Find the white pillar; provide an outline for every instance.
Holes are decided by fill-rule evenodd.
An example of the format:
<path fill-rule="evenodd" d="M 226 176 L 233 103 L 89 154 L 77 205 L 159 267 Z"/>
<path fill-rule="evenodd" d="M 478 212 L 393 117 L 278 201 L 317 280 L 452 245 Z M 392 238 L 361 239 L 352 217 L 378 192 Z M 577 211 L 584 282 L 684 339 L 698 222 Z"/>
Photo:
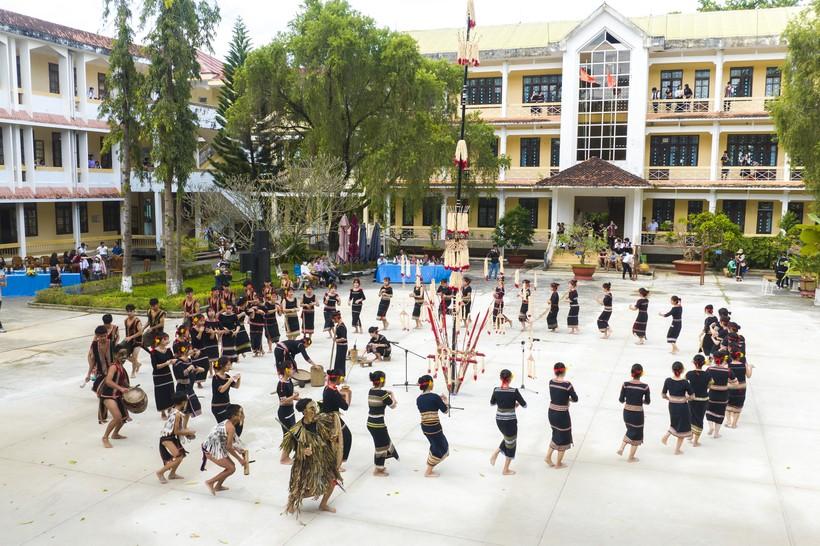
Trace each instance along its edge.
<path fill-rule="evenodd" d="M 89 176 L 88 157 L 89 152 L 88 141 L 88 133 L 85 131 L 77 131 L 79 154 L 78 183 L 88 186 L 90 180 Z"/>
<path fill-rule="evenodd" d="M 87 90 L 86 67 L 86 58 L 84 53 L 78 52 L 75 55 L 75 61 L 74 65 L 76 69 L 77 77 L 76 83 L 78 96 L 79 106 L 78 113 L 83 118 L 88 118 L 87 103 Z M 73 95 L 73 89 L 71 91 Z"/>
<path fill-rule="evenodd" d="M 501 117 L 507 117 L 508 97 L 508 84 L 509 66 L 507 61 L 502 64 L 502 86 L 501 109 Z"/>
<path fill-rule="evenodd" d="M 558 214 L 559 216 L 558 202 L 559 188 L 553 188 L 551 194 L 551 199 L 550 206 L 551 210 L 550 219 L 550 231 L 553 239 L 557 233 L 558 225 L 559 221 Z"/>
<path fill-rule="evenodd" d="M 506 211 L 505 200 L 506 199 L 505 190 L 501 189 L 503 190 L 499 190 L 497 202 L 498 202 L 498 210 L 497 221 L 501 219 L 504 215 Z"/>
<path fill-rule="evenodd" d="M 28 187 L 33 187 L 33 183 L 35 182 L 35 171 L 33 127 L 27 126 L 22 128 L 23 134 L 23 140 L 22 145 L 24 148 L 26 175 L 26 182 Z"/>
<path fill-rule="evenodd" d="M 715 190 L 711 190 L 708 197 L 708 210 L 709 212 L 714 214 L 716 211 L 716 205 L 717 201 L 716 194 Z"/>
<path fill-rule="evenodd" d="M 391 211 L 392 195 L 388 193 L 386 197 L 385 225 L 382 231 L 382 238 L 383 250 L 386 256 L 388 255 L 389 251 L 389 234 L 392 227 Z"/>
<path fill-rule="evenodd" d="M 2 131 L 2 136 L 4 163 L 5 163 L 4 168 L 0 173 L 0 179 L 12 186 L 14 185 L 16 167 L 16 163 L 14 151 L 13 138 L 12 136 L 14 131 L 13 126 L 9 125 L 0 126 L 0 131 Z"/>
<path fill-rule="evenodd" d="M 73 90 L 71 86 L 72 81 L 69 75 L 71 71 L 67 49 L 62 49 L 58 51 L 59 58 L 58 67 L 60 92 L 63 103 L 63 109 L 66 116 L 70 117 L 73 110 Z"/>
<path fill-rule="evenodd" d="M 449 226 L 447 224 L 447 199 L 446 194 L 443 198 L 442 203 L 440 207 L 440 219 L 439 223 L 441 227 L 439 237 L 442 241 L 446 239 L 446 233 Z"/>
<path fill-rule="evenodd" d="M 715 66 L 715 75 L 713 95 L 714 100 L 713 107 L 713 111 L 717 112 L 722 111 L 722 98 L 724 86 L 723 83 L 723 51 L 719 49 L 716 53 Z"/>
<path fill-rule="evenodd" d="M 789 153 L 784 153 L 784 159 L 783 180 L 788 182 L 791 178 L 791 161 Z"/>
<path fill-rule="evenodd" d="M 10 82 L 9 97 L 11 110 L 17 110 L 19 107 L 17 97 L 17 90 L 20 86 L 20 83 L 17 78 L 16 61 L 16 47 L 17 49 L 16 39 L 12 37 L 8 37 L 7 46 L 7 57 L 8 81 Z"/>
<path fill-rule="evenodd" d="M 11 158 L 11 164 L 14 170 L 13 176 L 16 186 L 21 186 L 23 177 L 22 171 L 23 167 L 22 154 L 23 144 L 21 138 L 21 131 L 19 125 L 10 125 L 10 141 L 12 144 L 13 154 L 13 158 Z M 7 163 L 10 161 L 8 158 Z"/>
<path fill-rule="evenodd" d="M 27 251 L 25 227 L 24 210 L 24 203 L 17 203 L 16 206 L 17 236 L 19 247 L 19 255 L 25 258 L 27 255 Z"/>
<path fill-rule="evenodd" d="M 507 127 L 502 127 L 500 131 L 499 138 L 499 145 L 498 150 L 499 156 L 506 155 L 507 151 Z M 499 170 L 499 180 L 503 182 L 506 178 L 506 171 L 502 166 Z"/>
<path fill-rule="evenodd" d="M 61 145 L 62 163 L 64 171 L 64 181 L 69 187 L 73 187 L 75 179 L 73 175 L 75 171 L 75 157 L 73 154 L 73 148 L 72 144 L 73 134 L 71 130 L 63 130 L 61 133 Z"/>
<path fill-rule="evenodd" d="M 362 221 L 366 226 L 369 222 L 369 210 L 367 206 L 364 206 L 362 214 L 363 218 Z"/>
<path fill-rule="evenodd" d="M 157 250 L 158 251 L 162 249 L 163 235 L 163 226 L 162 193 L 159 191 L 154 191 L 154 210 L 155 236 L 155 242 Z"/>
<path fill-rule="evenodd" d="M 31 74 L 30 51 L 29 41 L 22 39 L 17 39 L 18 53 L 20 57 L 20 69 L 21 82 L 17 82 L 23 92 L 23 99 L 22 108 L 31 113 L 32 109 L 32 85 Z"/>
<path fill-rule="evenodd" d="M 74 239 L 74 244 L 75 248 L 79 248 L 81 241 L 80 208 L 78 202 L 72 202 L 72 223 Z"/>
<path fill-rule="evenodd" d="M 198 240 L 203 238 L 202 231 L 202 218 L 201 211 L 200 196 L 199 192 L 193 192 L 191 195 L 193 199 L 194 217 L 195 236 Z"/>
<path fill-rule="evenodd" d="M 789 191 L 783 191 L 780 201 L 781 201 L 781 221 L 788 211 L 788 206 L 790 201 L 789 198 Z"/>
<path fill-rule="evenodd" d="M 643 204 L 643 189 L 634 189 L 633 192 L 632 213 L 630 231 L 630 238 L 633 245 L 640 245 L 641 241 Z M 624 233 L 628 232 L 625 228 Z"/>
<path fill-rule="evenodd" d="M 714 122 L 711 130 L 711 145 L 710 168 L 710 181 L 717 181 L 719 178 L 720 159 L 721 157 L 719 144 L 720 136 L 719 126 L 717 122 Z"/>

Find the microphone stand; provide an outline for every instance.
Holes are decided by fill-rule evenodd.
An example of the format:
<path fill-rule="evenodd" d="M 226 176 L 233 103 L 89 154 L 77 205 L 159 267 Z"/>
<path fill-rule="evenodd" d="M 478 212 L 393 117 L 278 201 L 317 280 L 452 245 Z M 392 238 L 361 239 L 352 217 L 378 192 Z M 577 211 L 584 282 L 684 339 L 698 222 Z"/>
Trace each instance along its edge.
<path fill-rule="evenodd" d="M 525 384 L 526 373 L 525 354 L 525 346 L 526 340 L 521 340 L 521 382 L 520 389 L 526 391 L 532 392 L 536 394 L 540 394 L 539 392 L 533 389 L 528 389 Z M 533 342 L 539 342 L 542 341 L 538 338 L 531 338 L 530 341 Z"/>
<path fill-rule="evenodd" d="M 426 357 L 423 356 L 400 345 L 398 342 L 390 341 L 389 343 L 394 346 L 404 351 L 404 357 L 405 379 L 404 383 L 398 383 L 391 385 L 395 387 L 398 386 L 403 386 L 408 393 L 410 384 L 408 380 L 408 354 L 412 354 L 417 357 L 426 360 Z"/>

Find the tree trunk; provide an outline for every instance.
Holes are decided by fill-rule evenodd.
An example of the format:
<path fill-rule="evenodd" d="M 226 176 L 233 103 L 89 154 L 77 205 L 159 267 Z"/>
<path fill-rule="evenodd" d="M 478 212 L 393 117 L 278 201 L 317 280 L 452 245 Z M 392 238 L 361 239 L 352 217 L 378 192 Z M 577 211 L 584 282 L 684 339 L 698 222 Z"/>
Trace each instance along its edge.
<path fill-rule="evenodd" d="M 124 155 L 121 151 L 121 189 L 123 200 L 121 207 L 121 222 L 123 258 L 122 267 L 121 292 L 131 293 L 133 285 L 132 278 L 132 219 L 131 214 L 132 192 L 130 183 L 131 171 L 131 156 L 130 152 L 131 146 L 130 140 L 131 136 L 127 125 L 123 130 L 123 136 L 120 146 L 120 150 L 125 150 Z"/>
<path fill-rule="evenodd" d="M 177 274 L 176 263 L 176 244 L 174 214 L 175 206 L 173 191 L 173 175 L 169 174 L 167 178 L 164 182 L 163 209 L 163 219 L 164 231 L 163 235 L 165 250 L 165 259 L 166 291 L 167 295 L 177 295 L 180 291 L 180 285 Z"/>
<path fill-rule="evenodd" d="M 182 233 L 183 227 L 182 204 L 183 194 L 179 180 L 177 183 L 177 190 L 175 202 L 175 219 L 176 223 L 175 238 L 175 265 L 176 275 L 180 288 L 183 282 L 182 265 Z"/>

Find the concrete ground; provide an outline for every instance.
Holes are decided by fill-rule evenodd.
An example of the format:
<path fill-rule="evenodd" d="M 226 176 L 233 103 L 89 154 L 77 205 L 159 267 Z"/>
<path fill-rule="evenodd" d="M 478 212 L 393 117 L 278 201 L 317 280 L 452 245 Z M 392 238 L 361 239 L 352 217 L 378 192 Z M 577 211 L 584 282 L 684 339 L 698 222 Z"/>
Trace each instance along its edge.
<path fill-rule="evenodd" d="M 757 278 L 742 284 L 711 277 L 703 288 L 695 280 L 661 272 L 656 279 L 631 282 L 604 273 L 580 287 L 582 334 L 575 336 L 565 333 L 566 304 L 561 304 L 561 333 L 546 333 L 544 312 L 548 282 L 555 279 L 565 285 L 570 273 L 541 271 L 535 296 L 537 380 L 526 379 L 528 408 L 520 410 L 517 475 L 506 477 L 487 460 L 501 439 L 488 401 L 501 368 L 511 368 L 521 384 L 521 349 L 514 290 L 508 291 L 507 310 L 515 325 L 506 335 L 484 335 L 478 347 L 488 354 L 486 373 L 467 382 L 453 404 L 464 408 L 441 420 L 452 450 L 437 479 L 422 478 L 428 445 L 420 430 L 415 389 L 393 388 L 400 406 L 387 412 L 387 424 L 402 461 L 388 461 L 389 478 L 372 477 L 373 443 L 366 429 L 367 369 L 354 369 L 348 374 L 354 401 L 345 418 L 353 433 L 353 448 L 344 478 L 346 491 L 332 496 L 336 514 L 317 513 L 315 501 L 306 500 L 302 524 L 283 514 L 290 468 L 277 464 L 281 430 L 276 421 L 274 358 L 246 358 L 235 368 L 243 374 L 242 386 L 231 398 L 244 406 L 247 416 L 243 438 L 256 460 L 249 476 L 235 475 L 227 481 L 230 490 L 212 498 L 202 481 L 216 471 L 213 463 L 201 474 L 198 444 L 215 423 L 209 411 L 191 422 L 198 435 L 179 471 L 186 479 L 161 486 L 153 474 L 161 464 L 156 445 L 162 423 L 152 404 L 122 430 L 128 438 L 105 450 L 100 443 L 102 427 L 95 423 L 96 401 L 88 387 L 80 389 L 91 333 L 100 317 L 81 313 L 30 309 L 20 300 L 5 299 L 0 317 L 9 333 L 0 334 L 0 409 L 4 422 L 0 443 L 0 526 L 3 544 L 245 545 L 268 544 L 565 544 L 810 545 L 820 543 L 820 474 L 816 457 L 820 447 L 820 398 L 813 380 L 820 352 L 820 309 L 789 292 L 762 297 Z M 669 422 L 660 390 L 674 360 L 664 340 L 668 320 L 658 316 L 674 293 L 682 297 L 685 310 L 680 359 L 687 364 L 696 350 L 704 304 L 730 307 L 748 341 L 749 359 L 756 366 L 739 428 L 678 455 L 659 441 Z M 564 361 L 581 400 L 571 408 L 575 444 L 562 471 L 548 468 L 543 460 L 549 438 L 547 384 L 553 363 Z M 636 465 L 615 454 L 624 432 L 618 392 L 634 362 L 643 363 L 653 400 L 647 411 L 645 442 Z M 387 337 L 426 355 L 434 346 L 429 330 L 401 332 L 398 315 L 410 286 L 396 289 Z M 652 290 L 647 346 L 636 346 L 630 330 L 635 313 L 627 309 L 641 284 Z M 600 310 L 594 300 L 604 279 L 614 281 L 613 339 L 599 340 L 594 320 Z M 392 361 L 382 365 L 391 384 L 404 381 L 403 355 L 397 350 Z M 310 353 L 318 362 L 328 362 L 330 344 L 319 332 Z M 375 287 L 368 281 L 364 328 L 375 323 Z M 410 383 L 428 370 L 426 362 L 410 356 Z M 137 380 L 152 397 L 150 364 L 145 365 Z M 489 284 L 475 282 L 480 300 L 488 300 Z M 210 388 L 200 391 L 204 408 L 209 408 Z M 305 388 L 301 396 L 320 397 L 320 389 Z"/>

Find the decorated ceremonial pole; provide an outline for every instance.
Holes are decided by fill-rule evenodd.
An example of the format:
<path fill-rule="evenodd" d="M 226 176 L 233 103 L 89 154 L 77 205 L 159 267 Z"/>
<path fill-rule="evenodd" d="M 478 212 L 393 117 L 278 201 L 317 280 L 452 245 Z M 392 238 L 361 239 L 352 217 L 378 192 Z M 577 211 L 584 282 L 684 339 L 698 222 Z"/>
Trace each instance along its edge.
<path fill-rule="evenodd" d="M 457 54 L 457 63 L 464 66 L 461 99 L 461 110 L 460 131 L 454 157 L 454 163 L 458 169 L 455 202 L 452 208 L 448 207 L 446 231 L 445 256 L 445 267 L 451 271 L 449 291 L 453 296 L 453 312 L 448 389 L 451 394 L 456 393 L 460 387 L 461 375 L 458 364 L 458 330 L 462 321 L 463 305 L 462 299 L 456 296 L 460 293 L 463 272 L 469 269 L 469 254 L 467 242 L 469 233 L 468 224 L 468 205 L 462 203 L 462 184 L 468 164 L 468 152 L 465 139 L 468 73 L 470 66 L 478 66 L 479 62 L 477 40 L 471 38 L 471 31 L 476 25 L 474 0 L 467 0 L 466 29 L 464 35 L 460 35 Z"/>

